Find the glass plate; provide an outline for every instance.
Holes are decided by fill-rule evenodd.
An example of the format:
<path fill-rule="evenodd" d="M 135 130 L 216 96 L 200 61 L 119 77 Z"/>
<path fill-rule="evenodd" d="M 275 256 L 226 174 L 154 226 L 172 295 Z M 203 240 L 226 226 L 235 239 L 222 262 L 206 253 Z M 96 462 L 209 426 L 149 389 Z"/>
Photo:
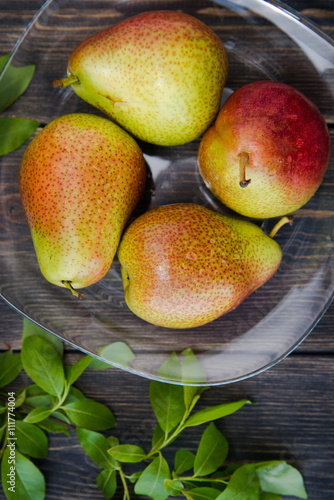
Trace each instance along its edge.
<path fill-rule="evenodd" d="M 294 224 L 281 229 L 276 238 L 283 250 L 283 261 L 278 271 L 270 281 L 250 296 L 235 310 L 204 326 L 188 330 L 172 330 L 153 326 L 135 316 L 125 304 L 119 264 L 116 257 L 107 276 L 98 283 L 86 289 L 84 300 L 78 300 L 66 290 L 52 285 L 43 278 L 39 270 L 28 227 L 19 199 L 17 177 L 24 146 L 1 159 L 1 223 L 0 244 L 1 294 L 3 299 L 20 313 L 78 349 L 140 376 L 177 383 L 212 385 L 237 381 L 263 371 L 284 358 L 310 333 L 332 300 L 334 287 L 333 242 L 334 198 L 333 194 L 334 166 L 332 159 L 322 185 L 310 202 L 294 214 Z M 134 14 L 155 9 L 179 9 L 201 19 L 220 36 L 228 52 L 230 67 L 224 98 L 245 83 L 262 79 L 273 79 L 293 85 L 313 100 L 329 123 L 334 118 L 334 42 L 307 19 L 278 1 L 251 0 L 218 1 L 202 0 L 49 0 L 31 22 L 13 50 L 10 61 L 17 66 L 36 64 L 36 71 L 32 83 L 25 93 L 5 114 L 39 120 L 43 126 L 62 114 L 81 111 L 99 113 L 80 99 L 70 88 L 55 89 L 50 85 L 54 79 L 65 76 L 68 57 L 77 44 L 90 35 Z M 226 211 L 205 188 L 198 174 L 197 161 L 198 141 L 172 148 L 141 144 L 150 174 L 146 193 L 134 216 L 152 207 L 175 202 L 197 203 L 222 212 Z M 176 369 L 166 374 L 158 373 L 160 366 L 175 351 L 181 358 L 190 347 L 205 368 L 205 378 L 191 367 L 182 381 Z M 259 221 L 266 232 L 270 229 L 274 221 Z"/>

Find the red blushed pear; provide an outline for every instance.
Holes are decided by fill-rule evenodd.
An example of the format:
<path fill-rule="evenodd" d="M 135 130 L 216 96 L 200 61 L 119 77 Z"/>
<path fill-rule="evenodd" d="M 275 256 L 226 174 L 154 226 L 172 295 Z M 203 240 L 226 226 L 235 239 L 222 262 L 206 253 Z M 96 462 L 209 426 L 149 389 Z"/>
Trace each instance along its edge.
<path fill-rule="evenodd" d="M 74 50 L 69 59 L 67 67 L 67 77 L 53 82 L 54 87 L 71 85 L 74 91 L 81 98 L 110 116 L 120 125 L 134 136 L 149 143 L 169 146 L 187 143 L 202 135 L 215 118 L 220 108 L 221 98 L 228 71 L 228 63 L 226 51 L 220 39 L 211 29 L 198 19 L 185 13 L 174 11 L 159 10 L 143 13 L 124 20 L 82 41 Z"/>
<path fill-rule="evenodd" d="M 273 237 L 281 225 L 289 221 L 288 217 L 281 218 L 268 237 L 257 225 L 250 222 L 234 219 L 195 204 L 182 203 L 163 206 L 152 209 L 140 216 L 128 227 L 123 236 L 118 251 L 118 257 L 120 262 L 126 303 L 133 313 L 152 324 L 169 328 L 189 328 L 203 325 L 236 308 L 245 298 L 271 278 L 280 265 L 282 254 L 280 247 Z"/>
<path fill-rule="evenodd" d="M 77 113 L 63 116 L 48 124 L 29 144 L 22 158 L 19 173 L 19 184 L 21 199 L 28 221 L 41 272 L 47 280 L 56 285 L 70 289 L 74 295 L 82 296 L 76 289 L 89 286 L 102 278 L 110 268 L 124 227 L 134 209 L 142 196 L 146 177 L 144 160 L 141 150 L 133 138 L 118 126 L 107 119 L 88 114 Z"/>
<path fill-rule="evenodd" d="M 297 210 L 309 201 L 321 184 L 329 162 L 331 146 L 329 132 L 324 119 L 315 105 L 303 94 L 289 85 L 271 81 L 260 81 L 244 85 L 232 94 L 221 109 L 215 123 L 204 135 L 201 141 L 199 151 L 199 171 L 206 185 L 222 203 L 242 215 L 254 218 L 265 218 L 281 216 Z"/>

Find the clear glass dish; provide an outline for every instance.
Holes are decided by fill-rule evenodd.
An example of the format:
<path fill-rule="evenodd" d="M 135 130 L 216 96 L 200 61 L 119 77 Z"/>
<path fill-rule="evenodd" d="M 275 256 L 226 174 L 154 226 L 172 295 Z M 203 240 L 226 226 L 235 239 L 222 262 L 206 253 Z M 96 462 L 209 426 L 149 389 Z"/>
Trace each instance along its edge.
<path fill-rule="evenodd" d="M 334 229 L 334 163 L 332 159 L 322 185 L 310 202 L 294 214 L 294 224 L 281 229 L 277 237 L 283 251 L 283 260 L 279 270 L 271 280 L 248 298 L 234 311 L 204 326 L 189 330 L 171 330 L 153 326 L 136 317 L 125 304 L 119 264 L 116 258 L 107 276 L 95 285 L 85 289 L 85 298 L 79 301 L 66 290 L 52 285 L 43 278 L 39 270 L 28 227 L 19 199 L 17 175 L 24 147 L 0 159 L 1 191 L 0 267 L 1 273 L 0 293 L 3 299 L 20 313 L 78 349 L 140 376 L 177 383 L 204 385 L 226 384 L 255 375 L 280 361 L 305 339 L 325 312 L 333 297 L 334 283 L 333 233 Z M 139 12 L 157 9 L 180 9 L 201 19 L 220 36 L 228 52 L 230 67 L 224 98 L 243 84 L 260 79 L 273 79 L 293 85 L 312 99 L 330 124 L 334 116 L 334 42 L 307 19 L 280 2 L 260 0 L 173 0 L 166 2 L 162 0 L 49 0 L 31 22 L 11 53 L 11 63 L 17 66 L 36 64 L 36 71 L 32 83 L 26 93 L 5 113 L 39 120 L 43 126 L 61 114 L 83 111 L 99 113 L 78 98 L 70 88 L 54 89 L 50 82 L 65 75 L 68 57 L 77 44 L 90 35 Z M 146 193 L 134 216 L 152 207 L 173 202 L 194 202 L 224 212 L 225 208 L 217 202 L 204 186 L 199 176 L 197 166 L 198 141 L 172 148 L 141 144 L 150 174 Z M 188 348 L 192 349 L 204 367 L 206 379 L 190 369 L 185 379 L 180 380 L 178 373 L 158 374 L 159 368 L 173 351 L 180 355 Z M 259 221 L 266 232 L 274 221 Z"/>

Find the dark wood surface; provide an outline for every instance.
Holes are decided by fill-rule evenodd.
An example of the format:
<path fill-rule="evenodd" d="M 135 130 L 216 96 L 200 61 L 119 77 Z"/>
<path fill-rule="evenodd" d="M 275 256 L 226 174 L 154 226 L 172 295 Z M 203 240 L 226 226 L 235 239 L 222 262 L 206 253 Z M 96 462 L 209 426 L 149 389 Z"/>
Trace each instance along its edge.
<path fill-rule="evenodd" d="M 224 432 L 230 443 L 229 461 L 259 461 L 273 459 L 284 459 L 298 468 L 303 474 L 310 500 L 334 500 L 334 338 L 333 334 L 334 308 L 333 303 L 312 333 L 289 357 L 269 370 L 253 378 L 227 386 L 215 387 L 204 393 L 200 407 L 247 397 L 256 402 L 257 406 L 247 407 L 219 422 L 218 427 Z M 150 407 L 148 393 L 149 381 L 122 371 L 111 369 L 98 372 L 89 370 L 81 376 L 76 385 L 88 396 L 109 405 L 116 417 L 118 423 L 113 433 L 123 442 L 134 442 L 148 448 L 155 421 Z M 79 445 L 76 437 L 73 433 L 70 438 L 61 436 L 49 436 L 50 451 L 47 458 L 38 464 L 45 475 L 47 485 L 46 500 L 103 499 L 95 484 L 97 469 Z M 0 1 L 0 56 L 10 51 L 24 28 L 37 10 L 42 5 L 42 1 L 18 0 Z M 308 17 L 334 38 L 334 6 L 332 0 L 289 0 L 288 4 Z M 14 349 L 20 349 L 22 325 L 22 317 L 0 300 L 0 350 L 6 341 Z M 171 454 L 178 446 L 196 450 L 199 432 L 193 429 L 172 445 Z M 82 354 L 66 346 L 65 351 L 66 361 L 71 363 L 80 358 Z M 121 498 L 120 492 L 115 498 Z"/>

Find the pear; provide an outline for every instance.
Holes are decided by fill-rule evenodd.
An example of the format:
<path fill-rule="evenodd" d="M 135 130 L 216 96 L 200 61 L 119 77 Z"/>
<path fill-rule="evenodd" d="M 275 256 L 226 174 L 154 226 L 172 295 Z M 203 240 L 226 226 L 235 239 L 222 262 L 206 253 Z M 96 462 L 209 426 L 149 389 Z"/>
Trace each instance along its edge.
<path fill-rule="evenodd" d="M 146 176 L 144 159 L 140 148 L 132 137 L 122 129 L 108 119 L 88 114 L 67 114 L 54 120 L 35 136 L 23 154 L 19 171 L 19 189 L 24 210 L 27 217 L 40 269 L 45 278 L 53 284 L 70 289 L 74 295 L 80 295 L 77 289 L 89 286 L 102 278 L 110 268 L 124 227 L 142 195 L 144 189 Z"/>
<path fill-rule="evenodd" d="M 301 92 L 287 84 L 271 81 L 259 81 L 245 85 L 234 92 L 223 105 L 213 126 L 204 135 L 199 146 L 199 171 L 208 189 L 225 205 L 242 215 L 254 218 L 278 217 L 296 211 L 310 200 L 321 184 L 329 162 L 331 146 L 329 133 L 325 121 L 317 107 Z"/>
<path fill-rule="evenodd" d="M 234 309 L 250 294 L 270 279 L 279 267 L 282 257 L 282 252 L 277 242 L 272 239 L 279 226 L 288 221 L 282 219 L 269 236 L 253 223 L 228 217 L 196 204 L 181 203 L 162 206 L 151 209 L 134 220 L 124 233 L 118 251 L 118 257 L 120 262 L 126 303 L 133 313 L 152 324 L 169 328 L 189 328 L 203 325 Z"/>
<path fill-rule="evenodd" d="M 149 143 L 169 146 L 187 143 L 199 137 L 211 124 L 219 111 L 223 89 L 227 77 L 228 67 L 227 55 L 222 42 L 212 30 L 199 20 L 182 12 L 158 11 L 146 12 L 124 20 L 111 27 L 88 38 L 78 45 L 70 56 L 67 69 L 68 78 L 53 81 L 55 88 L 71 85 L 73 89 L 82 99 L 101 110 L 134 136 Z"/>

